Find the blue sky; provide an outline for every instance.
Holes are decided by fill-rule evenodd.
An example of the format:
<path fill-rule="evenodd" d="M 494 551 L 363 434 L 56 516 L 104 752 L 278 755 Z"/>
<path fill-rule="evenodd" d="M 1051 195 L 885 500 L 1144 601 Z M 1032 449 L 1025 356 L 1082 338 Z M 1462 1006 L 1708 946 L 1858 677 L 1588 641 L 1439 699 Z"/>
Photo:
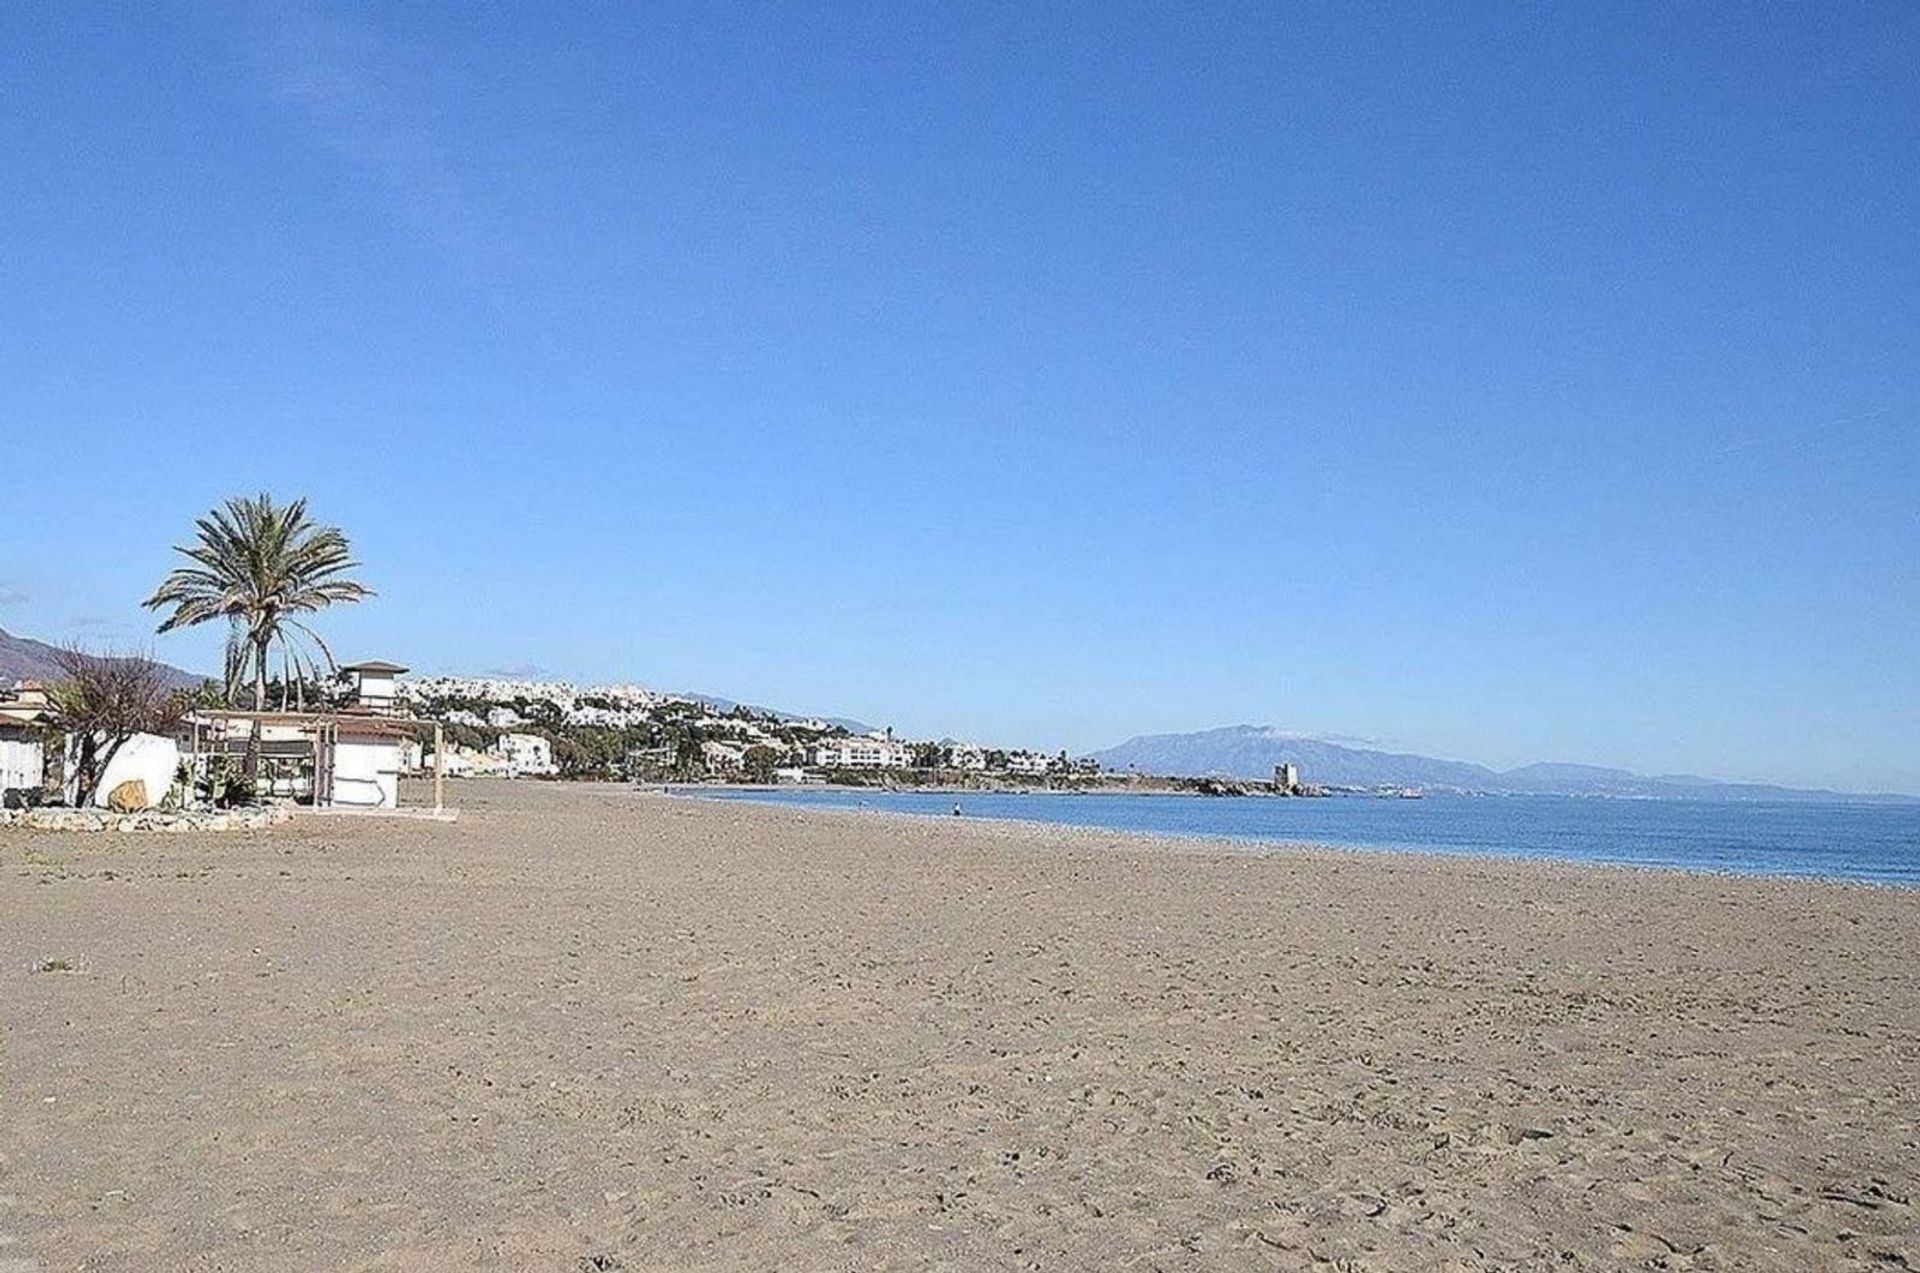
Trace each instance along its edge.
<path fill-rule="evenodd" d="M 300 493 L 351 534 L 379 599 L 324 621 L 337 648 L 441 672 L 517 668 L 717 692 L 936 734 L 1084 750 L 1136 733 L 1257 721 L 1504 765 L 1546 758 L 1920 792 L 1920 5 L 1890 0 L 1831 6 L 635 6 L 9 5 L 1 8 L 0 447 L 10 471 L 0 528 L 0 628 L 217 664 L 218 632 L 153 637 L 139 607 L 198 513 L 232 493 Z"/>

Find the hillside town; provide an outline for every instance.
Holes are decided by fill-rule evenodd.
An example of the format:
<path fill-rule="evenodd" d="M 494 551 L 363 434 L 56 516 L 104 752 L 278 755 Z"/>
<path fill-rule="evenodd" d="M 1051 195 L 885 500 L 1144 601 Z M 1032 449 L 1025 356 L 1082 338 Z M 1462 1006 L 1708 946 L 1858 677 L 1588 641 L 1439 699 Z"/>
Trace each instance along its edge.
<path fill-rule="evenodd" d="M 442 809 L 447 780 L 495 777 L 675 784 L 832 784 L 841 786 L 1184 791 L 1209 795 L 1321 795 L 1328 790 L 1301 782 L 1295 765 L 1276 766 L 1272 783 L 1106 771 L 1097 759 L 951 739 L 913 740 L 851 722 L 802 717 L 625 683 L 579 687 L 565 681 L 446 676 L 411 677 L 401 664 L 375 658 L 341 666 L 329 677 L 265 682 L 257 709 L 234 708 L 209 681 L 194 689 L 152 681 L 140 721 L 107 733 L 73 729 L 74 679 L 154 678 L 160 667 L 140 660 L 91 659 L 69 651 L 67 678 L 54 684 L 23 678 L 0 686 L 0 800 L 11 809 L 42 804 L 108 807 L 222 808 L 265 801 L 333 808 L 400 809 L 403 778 L 428 782 L 433 812 Z"/>
<path fill-rule="evenodd" d="M 1020 748 L 1002 748 L 955 740 L 909 741 L 887 729 L 868 730 L 624 684 L 577 687 L 567 682 L 445 676 L 410 678 L 404 665 L 374 658 L 342 666 L 327 680 L 265 683 L 261 708 L 249 711 L 218 702 L 208 686 L 197 692 L 150 683 L 141 719 L 111 733 L 75 731 L 60 703 L 74 698 L 72 681 L 50 686 L 28 678 L 0 686 L 0 787 L 10 808 L 50 801 L 71 806 L 212 807 L 264 800 L 343 808 L 398 809 L 403 778 L 432 779 L 433 809 L 441 808 L 445 780 L 488 777 L 679 783 L 1005 786 L 1079 785 L 1102 777 L 1097 762 Z M 112 673 L 150 679 L 157 666 L 135 660 L 88 660 L 75 656 L 69 663 L 82 680 Z"/>
<path fill-rule="evenodd" d="M 865 731 L 817 718 L 800 718 L 627 684 L 577 687 L 568 682 L 439 676 L 397 681 L 395 693 L 413 717 L 440 723 L 446 739 L 445 771 L 452 776 L 497 774 L 648 781 L 837 782 L 896 779 L 910 772 L 918 780 L 999 778 L 1018 781 L 1097 776 L 1098 764 L 1024 748 L 1002 748 L 951 739 L 913 741 L 896 737 L 891 729 Z M 409 761 L 425 769 L 434 759 L 417 745 Z"/>

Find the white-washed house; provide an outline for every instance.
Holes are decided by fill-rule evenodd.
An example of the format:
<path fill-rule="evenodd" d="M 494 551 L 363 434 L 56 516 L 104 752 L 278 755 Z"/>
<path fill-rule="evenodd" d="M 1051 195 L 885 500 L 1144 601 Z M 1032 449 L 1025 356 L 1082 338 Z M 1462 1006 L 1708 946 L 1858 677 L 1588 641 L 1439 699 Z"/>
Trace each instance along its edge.
<path fill-rule="evenodd" d="M 45 781 L 44 748 L 39 735 L 39 727 L 46 718 L 46 695 L 36 682 L 21 682 L 8 691 L 0 693 L 0 793 L 15 790 L 38 790 Z"/>
<path fill-rule="evenodd" d="M 1056 762 L 1054 757 L 1028 751 L 1016 751 L 1008 755 L 1007 769 L 1011 773 L 1029 776 L 1043 776 L 1052 771 Z"/>
<path fill-rule="evenodd" d="M 540 735 L 521 733 L 505 733 L 500 738 L 495 750 L 505 762 L 510 775 L 551 775 L 558 772 L 554 759 L 551 741 Z"/>

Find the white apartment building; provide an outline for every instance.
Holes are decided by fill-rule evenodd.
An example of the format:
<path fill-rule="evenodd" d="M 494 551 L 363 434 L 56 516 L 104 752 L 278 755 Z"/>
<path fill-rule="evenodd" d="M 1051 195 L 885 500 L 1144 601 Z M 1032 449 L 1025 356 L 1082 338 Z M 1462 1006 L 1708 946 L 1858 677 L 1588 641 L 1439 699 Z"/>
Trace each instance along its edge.
<path fill-rule="evenodd" d="M 909 746 L 884 735 L 838 737 L 823 739 L 813 747 L 812 761 L 815 766 L 828 769 L 865 768 L 893 769 L 910 767 L 912 758 Z"/>
<path fill-rule="evenodd" d="M 1057 758 L 1042 754 L 1024 751 L 1009 753 L 1007 770 L 1012 773 L 1033 776 L 1043 776 L 1052 771 Z"/>
<path fill-rule="evenodd" d="M 977 772 L 987 770 L 987 748 L 977 744 L 965 743 L 954 743 L 950 749 L 950 767 L 958 770 Z"/>

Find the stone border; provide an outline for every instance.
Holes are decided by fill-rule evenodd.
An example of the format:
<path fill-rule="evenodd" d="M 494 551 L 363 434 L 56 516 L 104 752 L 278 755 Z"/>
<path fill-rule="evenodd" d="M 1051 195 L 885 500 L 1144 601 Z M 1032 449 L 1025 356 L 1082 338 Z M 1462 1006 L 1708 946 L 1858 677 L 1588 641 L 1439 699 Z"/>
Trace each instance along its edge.
<path fill-rule="evenodd" d="M 260 830 L 292 821 L 294 813 L 290 806 L 278 806 L 210 812 L 152 810 L 125 814 L 96 809 L 42 808 L 22 810 L 0 810 L 0 827 L 53 832 L 216 832 Z"/>

